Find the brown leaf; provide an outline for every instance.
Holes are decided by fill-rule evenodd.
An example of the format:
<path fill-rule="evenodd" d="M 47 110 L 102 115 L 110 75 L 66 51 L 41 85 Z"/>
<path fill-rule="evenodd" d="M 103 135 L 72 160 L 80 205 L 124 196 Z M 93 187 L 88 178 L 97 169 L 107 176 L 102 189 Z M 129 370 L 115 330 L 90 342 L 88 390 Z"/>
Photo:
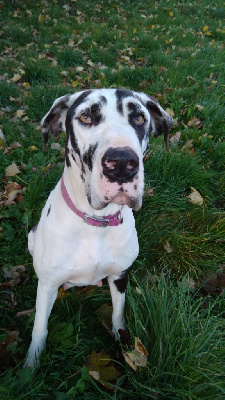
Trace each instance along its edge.
<path fill-rule="evenodd" d="M 154 197 L 154 193 L 152 192 L 154 192 L 154 188 L 152 188 L 145 190 L 145 194 L 144 192 L 145 197 Z"/>
<path fill-rule="evenodd" d="M 132 351 L 124 353 L 124 357 L 126 362 L 130 365 L 132 369 L 136 372 L 138 371 L 139 367 L 143 367 L 146 368 L 147 366 L 148 351 L 139 338 L 135 337 L 135 349 Z"/>
<path fill-rule="evenodd" d="M 7 167 L 5 171 L 6 176 L 16 176 L 19 172 L 20 174 L 20 171 L 18 167 L 15 162 L 11 162 L 13 163 Z"/>
<path fill-rule="evenodd" d="M 16 317 L 18 317 L 25 316 L 30 317 L 34 311 L 34 308 L 28 310 L 26 310 L 19 312 L 17 312 Z"/>
<path fill-rule="evenodd" d="M 14 286 L 21 282 L 21 272 L 25 272 L 26 269 L 24 265 L 17 265 L 19 266 L 15 266 L 9 269 L 7 268 L 3 268 L 3 275 L 4 279 L 9 279 L 11 280 L 4 283 L 2 283 L 2 286 Z"/>
<path fill-rule="evenodd" d="M 170 142 L 173 143 L 178 143 L 180 139 L 181 133 L 180 132 L 176 132 L 170 139 Z"/>
<path fill-rule="evenodd" d="M 187 126 L 190 127 L 196 126 L 198 129 L 202 129 L 203 127 L 203 123 L 195 116 L 193 117 L 188 121 Z"/>

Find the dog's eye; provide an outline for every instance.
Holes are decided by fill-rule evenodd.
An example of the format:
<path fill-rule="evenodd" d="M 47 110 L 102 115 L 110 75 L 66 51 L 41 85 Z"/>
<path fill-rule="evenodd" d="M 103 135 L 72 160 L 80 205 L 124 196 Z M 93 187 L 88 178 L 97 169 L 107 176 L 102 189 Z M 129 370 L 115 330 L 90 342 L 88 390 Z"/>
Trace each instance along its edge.
<path fill-rule="evenodd" d="M 84 124 L 91 124 L 92 120 L 91 122 L 91 118 L 88 114 L 84 113 L 80 115 L 79 120 Z"/>
<path fill-rule="evenodd" d="M 144 116 L 141 114 L 139 114 L 135 119 L 136 126 L 137 125 L 142 125 L 145 121 Z"/>

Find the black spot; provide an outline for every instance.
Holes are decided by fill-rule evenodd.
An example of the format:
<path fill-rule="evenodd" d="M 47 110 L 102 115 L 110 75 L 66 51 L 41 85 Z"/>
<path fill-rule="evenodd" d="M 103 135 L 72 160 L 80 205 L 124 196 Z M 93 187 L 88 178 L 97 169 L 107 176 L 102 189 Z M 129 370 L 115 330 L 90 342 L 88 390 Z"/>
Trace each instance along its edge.
<path fill-rule="evenodd" d="M 134 188 L 134 190 L 137 190 L 137 185 L 135 183 Z"/>
<path fill-rule="evenodd" d="M 115 285 L 116 285 L 117 289 L 121 294 L 125 292 L 127 286 L 128 280 L 128 270 L 124 270 L 120 276 L 120 278 L 114 281 Z"/>
<path fill-rule="evenodd" d="M 103 177 L 103 174 L 101 172 L 100 174 L 100 179 L 104 178 Z"/>
<path fill-rule="evenodd" d="M 108 201 L 110 199 L 106 196 L 105 195 L 104 200 Z"/>
<path fill-rule="evenodd" d="M 51 209 L 51 204 L 50 207 L 48 209 L 47 216 L 49 216 Z"/>
<path fill-rule="evenodd" d="M 132 92 L 128 90 L 124 89 L 117 89 L 115 95 L 116 93 L 117 103 L 117 109 L 120 114 L 123 114 L 123 107 L 122 103 L 123 99 L 131 96 L 134 97 Z"/>
<path fill-rule="evenodd" d="M 124 192 L 124 190 L 122 186 L 121 186 L 119 190 L 117 191 L 120 192 Z"/>

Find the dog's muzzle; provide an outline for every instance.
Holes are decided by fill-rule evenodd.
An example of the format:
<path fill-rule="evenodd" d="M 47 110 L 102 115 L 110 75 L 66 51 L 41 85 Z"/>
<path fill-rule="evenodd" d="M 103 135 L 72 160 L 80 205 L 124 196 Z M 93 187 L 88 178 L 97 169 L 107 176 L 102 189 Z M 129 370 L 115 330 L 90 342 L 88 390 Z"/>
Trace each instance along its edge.
<path fill-rule="evenodd" d="M 136 153 L 129 147 L 123 147 L 121 148 L 109 148 L 105 153 L 102 158 L 101 162 L 103 169 L 103 174 L 108 178 L 109 182 L 116 182 L 119 184 L 127 183 L 128 182 L 132 182 L 135 176 L 139 170 L 139 159 Z"/>

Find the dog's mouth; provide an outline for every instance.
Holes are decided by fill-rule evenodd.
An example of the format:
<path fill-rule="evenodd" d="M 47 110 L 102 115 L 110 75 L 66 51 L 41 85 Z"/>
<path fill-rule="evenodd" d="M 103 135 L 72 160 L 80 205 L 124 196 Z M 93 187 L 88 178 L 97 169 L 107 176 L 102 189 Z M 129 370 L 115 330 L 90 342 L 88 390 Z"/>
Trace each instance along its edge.
<path fill-rule="evenodd" d="M 118 193 L 111 201 L 111 202 L 122 206 L 124 205 L 128 205 L 128 207 L 129 207 L 136 211 L 140 209 L 142 204 L 142 203 L 141 199 L 133 198 L 134 197 L 129 197 L 127 194 L 123 193 Z"/>

